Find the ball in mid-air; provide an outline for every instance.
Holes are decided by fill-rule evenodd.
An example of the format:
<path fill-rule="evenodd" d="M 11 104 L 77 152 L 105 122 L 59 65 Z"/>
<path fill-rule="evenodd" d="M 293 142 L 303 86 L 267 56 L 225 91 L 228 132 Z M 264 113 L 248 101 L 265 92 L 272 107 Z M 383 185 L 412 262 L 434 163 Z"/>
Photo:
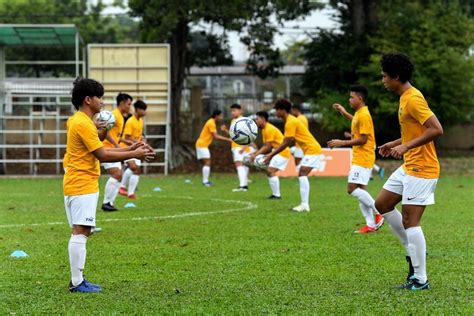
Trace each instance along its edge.
<path fill-rule="evenodd" d="M 104 110 L 100 112 L 99 113 L 97 116 L 97 120 L 101 122 L 106 122 L 106 129 L 109 130 L 114 127 L 115 123 L 115 118 L 112 112 L 105 110 Z"/>
<path fill-rule="evenodd" d="M 230 127 L 229 132 L 231 139 L 236 143 L 240 145 L 249 145 L 253 143 L 258 135 L 258 128 L 256 124 L 253 120 L 246 117 L 244 117 L 234 120 Z"/>

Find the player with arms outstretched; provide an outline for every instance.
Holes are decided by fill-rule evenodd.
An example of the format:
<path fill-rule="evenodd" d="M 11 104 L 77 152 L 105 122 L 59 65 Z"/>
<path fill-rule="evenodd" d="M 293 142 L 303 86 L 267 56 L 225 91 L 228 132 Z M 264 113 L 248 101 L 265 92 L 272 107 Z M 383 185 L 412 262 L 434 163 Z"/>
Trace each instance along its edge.
<path fill-rule="evenodd" d="M 403 158 L 404 162 L 389 178 L 384 185 L 375 202 L 375 206 L 389 224 L 395 234 L 405 246 L 407 253 L 406 259 L 409 264 L 409 273 L 406 281 L 400 288 L 410 290 L 419 290 L 430 289 L 426 269 L 426 243 L 420 221 L 427 205 L 434 204 L 434 194 L 440 172 L 440 168 L 433 139 L 443 134 L 443 129 L 435 114 L 430 109 L 427 102 L 420 91 L 411 85 L 410 81 L 414 70 L 414 66 L 408 57 L 401 53 L 390 53 L 383 55 L 380 62 L 382 71 L 382 80 L 385 88 L 396 93 L 400 96 L 398 115 L 402 137 L 379 147 L 379 153 L 385 157 L 391 156 L 397 159 Z M 402 201 L 402 214 L 394 207 Z"/>
<path fill-rule="evenodd" d="M 99 138 L 97 128 L 92 119 L 95 114 L 100 112 L 104 91 L 103 87 L 99 82 L 89 79 L 78 78 L 74 83 L 72 94 L 72 102 L 77 111 L 69 120 L 68 124 L 65 166 L 65 172 L 63 183 L 65 208 L 69 224 L 72 228 L 72 234 L 69 241 L 68 249 L 71 272 L 71 280 L 69 286 L 70 292 L 81 292 L 92 293 L 101 291 L 101 287 L 90 283 L 84 279 L 83 273 L 86 257 L 86 243 L 96 220 L 96 211 L 99 193 L 100 162 L 114 162 L 134 158 L 148 160 L 154 158 L 154 153 L 149 147 L 142 143 L 137 143 L 132 146 L 121 148 L 105 148 Z"/>
<path fill-rule="evenodd" d="M 374 128 L 372 118 L 369 110 L 365 102 L 368 95 L 368 90 L 365 86 L 359 85 L 354 85 L 350 87 L 350 93 L 349 104 L 355 112 L 355 115 L 350 114 L 341 104 L 333 104 L 334 109 L 347 119 L 351 121 L 351 128 L 352 140 L 347 140 L 333 139 L 328 142 L 329 148 L 346 147 L 350 146 L 353 148 L 352 163 L 348 178 L 347 192 L 359 200 L 359 206 L 367 224 L 355 232 L 358 233 L 367 233 L 374 232 L 380 228 L 383 224 L 383 218 L 378 212 L 375 207 L 374 200 L 366 188 L 370 180 L 375 159 L 375 149 L 376 145 Z"/>

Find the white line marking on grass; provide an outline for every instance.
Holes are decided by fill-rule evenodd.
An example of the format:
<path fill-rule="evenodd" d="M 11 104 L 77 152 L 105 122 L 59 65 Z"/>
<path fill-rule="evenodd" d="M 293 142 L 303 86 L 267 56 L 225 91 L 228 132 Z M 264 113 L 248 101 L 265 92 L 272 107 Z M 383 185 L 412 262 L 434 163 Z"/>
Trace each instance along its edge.
<path fill-rule="evenodd" d="M 107 222 L 130 221 L 142 221 L 164 219 L 171 219 L 209 215 L 223 214 L 236 212 L 249 210 L 254 209 L 258 207 L 257 205 L 251 202 L 241 201 L 237 200 L 215 199 L 206 199 L 202 198 L 197 200 L 208 200 L 217 202 L 234 203 L 244 205 L 243 207 L 207 212 L 194 212 L 179 214 L 171 215 L 155 216 L 143 217 L 121 218 L 108 218 L 97 221 L 100 222 Z M 65 222 L 47 222 L 45 223 L 17 224 L 12 224 L 0 225 L 0 229 L 3 228 L 9 228 L 32 227 L 41 226 L 64 225 L 69 225 Z M 196 200 L 196 198 L 188 197 L 163 197 L 166 198 L 175 199 L 179 199 Z"/>

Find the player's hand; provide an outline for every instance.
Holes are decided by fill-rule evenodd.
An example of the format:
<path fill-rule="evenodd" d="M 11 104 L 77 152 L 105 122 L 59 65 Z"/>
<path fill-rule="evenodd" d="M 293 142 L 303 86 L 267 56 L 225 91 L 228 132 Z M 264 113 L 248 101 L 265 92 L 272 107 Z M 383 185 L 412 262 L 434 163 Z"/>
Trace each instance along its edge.
<path fill-rule="evenodd" d="M 107 122 L 105 121 L 101 121 L 97 120 L 95 121 L 94 122 L 94 123 L 98 130 L 106 130 L 107 124 Z"/>
<path fill-rule="evenodd" d="M 344 146 L 343 145 L 343 141 L 338 139 L 335 139 L 328 141 L 328 143 L 327 143 L 330 148 L 335 148 Z"/>
<path fill-rule="evenodd" d="M 248 159 L 250 162 L 254 162 L 254 161 L 256 157 L 256 155 L 254 154 L 250 154 L 249 156 L 248 154 Z"/>
<path fill-rule="evenodd" d="M 401 159 L 405 153 L 409 150 L 405 143 L 392 148 L 390 153 L 392 157 L 396 158 L 397 159 Z"/>
<path fill-rule="evenodd" d="M 344 137 L 348 139 L 351 139 L 352 138 L 352 134 L 346 131 L 344 133 Z"/>
<path fill-rule="evenodd" d="M 266 165 L 269 165 L 270 162 L 273 157 L 269 154 L 267 155 L 265 155 L 263 159 L 263 163 Z"/>
<path fill-rule="evenodd" d="M 155 154 L 154 152 L 149 150 L 148 148 L 144 146 L 140 146 L 140 147 L 134 150 L 136 158 L 142 160 L 147 161 L 147 162 L 152 160 L 155 158 Z"/>
<path fill-rule="evenodd" d="M 226 125 L 224 124 L 223 123 L 220 127 L 220 130 L 227 133 L 228 131 L 228 129 Z"/>
<path fill-rule="evenodd" d="M 341 104 L 335 103 L 334 105 L 333 103 L 333 108 L 337 111 L 341 113 L 346 110 L 344 108 Z"/>
<path fill-rule="evenodd" d="M 393 146 L 392 142 L 389 142 L 383 145 L 378 147 L 379 149 L 379 154 L 383 157 L 389 157 L 391 155 L 391 151 L 393 147 Z"/>

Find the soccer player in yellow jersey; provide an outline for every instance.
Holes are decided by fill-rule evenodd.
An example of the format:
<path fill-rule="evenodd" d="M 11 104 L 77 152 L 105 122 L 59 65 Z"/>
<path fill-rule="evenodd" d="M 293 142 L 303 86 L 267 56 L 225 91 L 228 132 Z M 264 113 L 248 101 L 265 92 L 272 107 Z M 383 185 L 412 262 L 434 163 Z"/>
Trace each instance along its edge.
<path fill-rule="evenodd" d="M 249 158 L 252 161 L 259 155 L 270 153 L 273 149 L 279 147 L 283 141 L 284 137 L 280 130 L 268 121 L 269 114 L 264 111 L 256 112 L 256 123 L 262 132 L 263 146 L 249 156 Z M 287 148 L 273 157 L 270 161 L 267 170 L 267 175 L 272 194 L 269 198 L 274 200 L 281 199 L 279 177 L 276 175 L 279 170 L 285 170 L 291 155 L 289 148 Z"/>
<path fill-rule="evenodd" d="M 305 127 L 309 129 L 309 124 L 308 120 L 304 114 L 303 114 L 300 106 L 296 104 L 293 104 L 291 110 L 291 114 L 301 121 Z M 291 149 L 291 151 L 294 157 L 297 170 L 299 170 L 301 159 L 303 158 L 304 154 L 302 149 L 296 143 Z"/>
<path fill-rule="evenodd" d="M 380 62 L 382 71 L 382 82 L 387 89 L 396 93 L 400 96 L 398 115 L 400 124 L 401 138 L 385 144 L 379 147 L 379 153 L 385 157 L 391 156 L 397 159 L 403 158 L 404 162 L 389 178 L 376 199 L 375 206 L 389 224 L 395 234 L 405 246 L 409 265 L 409 274 L 406 282 L 400 288 L 410 290 L 417 290 L 430 289 L 426 271 L 426 244 L 420 221 L 427 205 L 434 204 L 434 194 L 439 176 L 440 168 L 433 139 L 443 134 L 443 128 L 436 116 L 430 109 L 427 102 L 420 91 L 411 85 L 410 81 L 414 70 L 414 66 L 406 55 L 401 53 L 390 53 L 383 55 Z M 402 214 L 394 207 L 402 201 Z"/>
<path fill-rule="evenodd" d="M 71 280 L 69 286 L 70 292 L 83 292 L 87 293 L 100 292 L 102 287 L 90 283 L 84 279 L 83 274 L 86 257 L 86 243 L 93 227 L 95 227 L 96 213 L 99 191 L 100 162 L 112 162 L 135 158 L 148 160 L 154 158 L 154 152 L 141 142 L 125 148 L 105 148 L 99 138 L 97 128 L 92 119 L 95 114 L 100 112 L 104 90 L 102 85 L 95 80 L 78 78 L 74 83 L 72 94 L 72 102 L 77 111 L 70 119 L 68 123 L 65 168 L 63 183 L 65 208 L 69 224 L 72 228 L 72 234 L 69 241 L 68 249 L 71 272 Z"/>
<path fill-rule="evenodd" d="M 107 133 L 106 139 L 103 142 L 104 147 L 109 148 L 120 148 L 121 137 L 124 125 L 124 115 L 127 115 L 130 111 L 131 102 L 134 100 L 130 95 L 123 93 L 119 93 L 116 98 L 117 106 L 112 112 L 115 118 L 115 124 Z M 111 163 L 102 163 L 101 165 L 110 176 L 105 186 L 104 193 L 104 197 L 102 206 L 102 210 L 107 211 L 117 211 L 118 209 L 114 206 L 114 202 L 117 196 L 122 178 L 122 169 L 121 162 L 115 162 Z"/>
<path fill-rule="evenodd" d="M 135 113 L 126 121 L 124 129 L 123 128 L 122 146 L 127 146 L 127 143 L 132 144 L 144 141 L 143 132 L 144 134 L 144 121 L 143 119 L 146 115 L 147 104 L 143 100 L 138 100 L 134 103 Z M 141 159 L 130 159 L 125 161 L 129 168 L 124 173 L 119 190 L 119 194 L 126 196 L 130 199 L 136 199 L 135 191 L 139 182 L 139 176 L 141 172 L 140 168 L 141 166 Z M 126 189 L 128 184 L 128 190 Z"/>
<path fill-rule="evenodd" d="M 214 139 L 231 142 L 233 141 L 229 138 L 219 135 L 217 131 L 217 123 L 222 120 L 223 116 L 221 110 L 215 110 L 205 124 L 201 131 L 200 135 L 195 144 L 197 156 L 197 159 L 202 162 L 202 182 L 204 186 L 209 187 L 213 185 L 209 180 L 210 173 L 211 169 L 211 157 L 209 147 Z"/>
<path fill-rule="evenodd" d="M 319 167 L 322 161 L 321 146 L 307 128 L 303 124 L 302 122 L 290 114 L 291 104 L 287 99 L 279 99 L 275 104 L 276 115 L 285 122 L 283 142 L 269 154 L 265 158 L 265 163 L 269 164 L 273 157 L 279 154 L 294 143 L 295 143 L 301 147 L 304 153 L 300 166 L 299 173 L 299 181 L 301 201 L 301 204 L 291 209 L 296 212 L 309 212 L 310 208 L 309 204 L 310 184 L 308 178 L 309 173 L 315 168 Z"/>
<path fill-rule="evenodd" d="M 347 119 L 351 121 L 351 140 L 332 139 L 327 143 L 330 148 L 349 146 L 353 147 L 352 158 L 352 164 L 348 179 L 347 192 L 359 200 L 359 206 L 367 224 L 354 233 L 367 233 L 374 232 L 380 228 L 383 224 L 383 218 L 378 212 L 375 207 L 374 200 L 366 188 L 370 180 L 375 160 L 375 148 L 376 146 L 374 128 L 371 115 L 365 101 L 368 95 L 368 90 L 365 86 L 359 85 L 354 85 L 350 87 L 350 94 L 349 103 L 355 114 L 350 114 L 341 104 L 333 104 L 334 109 Z"/>

